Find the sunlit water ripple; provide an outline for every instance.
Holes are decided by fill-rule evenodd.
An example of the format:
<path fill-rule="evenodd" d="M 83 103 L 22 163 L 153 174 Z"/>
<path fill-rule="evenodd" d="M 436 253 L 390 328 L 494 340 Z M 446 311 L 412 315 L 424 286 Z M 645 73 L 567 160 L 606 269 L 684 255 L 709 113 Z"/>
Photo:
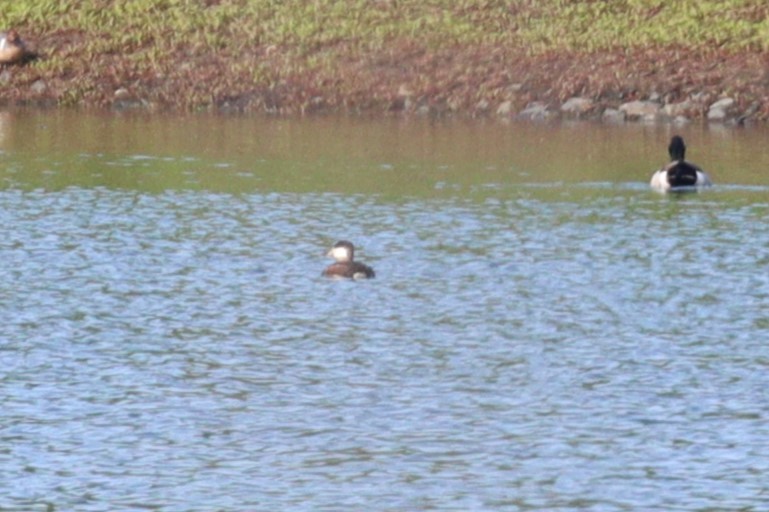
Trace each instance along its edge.
<path fill-rule="evenodd" d="M 754 198 L 729 203 L 719 191 L 666 198 L 636 186 L 554 186 L 544 192 L 536 187 L 490 188 L 480 195 L 394 201 L 369 195 L 265 193 L 224 194 L 196 191 L 151 194 L 127 190 L 69 188 L 56 192 L 7 190 L 0 192 L 0 283 L 2 382 L 0 437 L 3 446 L 0 508 L 14 510 L 492 510 L 761 510 L 769 501 L 769 412 L 768 203 Z M 376 268 L 376 281 L 334 282 L 320 279 L 325 247 L 341 235 L 357 242 L 360 258 Z"/>

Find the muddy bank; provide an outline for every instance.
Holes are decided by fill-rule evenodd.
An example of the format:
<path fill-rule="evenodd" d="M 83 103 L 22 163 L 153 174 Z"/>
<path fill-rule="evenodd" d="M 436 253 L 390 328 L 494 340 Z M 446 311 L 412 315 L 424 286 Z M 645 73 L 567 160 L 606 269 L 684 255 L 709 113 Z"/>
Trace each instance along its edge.
<path fill-rule="evenodd" d="M 71 31 L 29 36 L 40 58 L 23 66 L 5 66 L 0 72 L 3 106 L 68 106 L 118 110 L 248 112 L 290 115 L 333 112 L 379 114 L 545 119 L 566 118 L 599 119 L 611 122 L 639 120 L 652 121 L 747 123 L 769 121 L 769 55 L 758 52 L 661 48 L 605 51 L 590 53 L 566 51 L 535 55 L 502 47 L 464 46 L 430 49 L 411 42 L 398 42 L 368 54 L 345 48 L 344 41 L 305 53 L 272 45 L 249 48 L 239 52 L 211 52 L 184 45 L 147 61 L 145 48 L 130 48 L 123 52 L 85 53 L 82 33 Z"/>

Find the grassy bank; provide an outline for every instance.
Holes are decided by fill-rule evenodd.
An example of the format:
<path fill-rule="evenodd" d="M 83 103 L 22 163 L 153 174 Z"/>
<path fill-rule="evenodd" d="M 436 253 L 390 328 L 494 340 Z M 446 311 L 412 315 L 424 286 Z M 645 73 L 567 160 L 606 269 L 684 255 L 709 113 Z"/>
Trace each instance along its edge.
<path fill-rule="evenodd" d="M 678 99 L 700 87 L 708 96 L 733 95 L 740 105 L 763 100 L 763 72 L 757 72 L 769 51 L 769 7 L 761 0 L 744 0 L 663 2 L 659 0 L 600 1 L 534 0 L 297 0 L 293 1 L 183 0 L 132 1 L 88 0 L 71 4 L 44 0 L 8 3 L 0 14 L 0 24 L 17 28 L 38 51 L 41 58 L 24 68 L 12 68 L 0 77 L 5 83 L 7 104 L 21 102 L 92 106 L 299 112 L 337 110 L 381 111 L 431 109 L 476 113 L 507 101 L 519 105 L 532 100 L 559 101 L 572 94 L 602 100 L 672 94 Z M 735 78 L 716 76 L 714 62 Z"/>

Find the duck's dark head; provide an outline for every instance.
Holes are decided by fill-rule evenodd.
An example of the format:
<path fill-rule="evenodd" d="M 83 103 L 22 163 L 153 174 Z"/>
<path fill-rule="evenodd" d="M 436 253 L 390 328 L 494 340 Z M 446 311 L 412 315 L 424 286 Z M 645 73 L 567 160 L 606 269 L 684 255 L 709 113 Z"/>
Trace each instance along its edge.
<path fill-rule="evenodd" d="M 677 135 L 673 136 L 669 145 L 668 149 L 671 161 L 681 161 L 685 159 L 685 155 L 686 147 L 683 138 Z"/>
<path fill-rule="evenodd" d="M 21 39 L 18 33 L 15 29 L 10 29 L 6 34 L 6 41 L 9 43 L 13 44 L 17 44 L 21 42 Z"/>
<path fill-rule="evenodd" d="M 338 262 L 349 262 L 353 261 L 354 255 L 354 247 L 352 243 L 346 240 L 342 240 L 335 243 L 333 247 L 328 251 L 327 256 L 334 258 Z"/>

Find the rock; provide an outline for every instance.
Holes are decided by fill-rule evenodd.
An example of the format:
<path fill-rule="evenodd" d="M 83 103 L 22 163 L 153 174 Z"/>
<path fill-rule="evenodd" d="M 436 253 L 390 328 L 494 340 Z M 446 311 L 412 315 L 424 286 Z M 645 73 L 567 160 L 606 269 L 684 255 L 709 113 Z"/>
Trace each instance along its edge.
<path fill-rule="evenodd" d="M 481 113 L 485 113 L 489 111 L 490 107 L 490 105 L 488 101 L 484 99 L 482 99 L 476 104 L 475 108 L 476 112 Z"/>
<path fill-rule="evenodd" d="M 149 105 L 136 96 L 126 88 L 121 87 L 116 89 L 113 95 L 114 100 L 112 104 L 113 109 L 118 110 L 123 110 L 141 108 Z M 231 107 L 226 103 L 222 105 L 225 109 Z"/>
<path fill-rule="evenodd" d="M 726 119 L 727 115 L 726 110 L 718 108 L 714 109 L 711 108 L 708 112 L 707 117 L 708 121 L 722 121 Z"/>
<path fill-rule="evenodd" d="M 508 100 L 501 103 L 497 109 L 495 113 L 499 116 L 508 116 L 512 113 L 513 105 L 512 101 Z"/>
<path fill-rule="evenodd" d="M 662 107 L 662 111 L 665 116 L 672 118 L 676 118 L 682 116 L 686 116 L 694 107 L 694 103 L 688 99 L 678 103 L 671 103 L 667 104 Z"/>
<path fill-rule="evenodd" d="M 593 109 L 594 103 L 590 98 L 572 97 L 562 104 L 560 108 L 561 111 L 567 114 L 577 116 L 581 116 Z"/>
<path fill-rule="evenodd" d="M 410 97 L 414 95 L 413 90 L 410 89 L 407 85 L 403 84 L 399 86 L 399 88 L 396 94 L 400 97 Z"/>
<path fill-rule="evenodd" d="M 535 101 L 528 104 L 524 110 L 518 113 L 518 117 L 522 119 L 535 120 L 544 120 L 550 117 L 551 113 L 548 109 L 547 104 L 540 102 Z"/>
<path fill-rule="evenodd" d="M 428 116 L 432 114 L 434 114 L 434 110 L 428 105 L 427 104 L 423 104 L 416 108 L 415 110 L 415 114 L 421 116 Z"/>
<path fill-rule="evenodd" d="M 735 101 L 734 99 L 727 97 L 719 100 L 710 105 L 710 109 L 727 109 L 734 105 Z"/>
<path fill-rule="evenodd" d="M 732 106 L 735 104 L 735 100 L 729 97 L 718 100 L 710 105 L 707 115 L 707 119 L 710 121 L 722 121 L 726 119 Z"/>
<path fill-rule="evenodd" d="M 704 92 L 698 92 L 691 95 L 691 99 L 697 103 L 706 103 L 710 97 L 709 93 L 702 91 Z"/>
<path fill-rule="evenodd" d="M 619 110 L 625 113 L 627 119 L 640 119 L 646 121 L 652 121 L 656 119 L 661 109 L 658 103 L 650 101 L 637 101 L 639 100 L 625 103 L 619 106 Z"/>
<path fill-rule="evenodd" d="M 37 94 L 41 94 L 46 91 L 47 87 L 45 83 L 42 79 L 38 79 L 32 84 L 30 88 L 33 93 Z"/>
<path fill-rule="evenodd" d="M 737 119 L 736 122 L 741 125 L 743 124 L 760 109 L 760 103 L 756 101 L 751 104 Z"/>
<path fill-rule="evenodd" d="M 612 108 L 608 108 L 602 113 L 602 118 L 605 122 L 616 123 L 621 123 L 625 122 L 626 118 L 626 114 L 624 111 Z"/>

